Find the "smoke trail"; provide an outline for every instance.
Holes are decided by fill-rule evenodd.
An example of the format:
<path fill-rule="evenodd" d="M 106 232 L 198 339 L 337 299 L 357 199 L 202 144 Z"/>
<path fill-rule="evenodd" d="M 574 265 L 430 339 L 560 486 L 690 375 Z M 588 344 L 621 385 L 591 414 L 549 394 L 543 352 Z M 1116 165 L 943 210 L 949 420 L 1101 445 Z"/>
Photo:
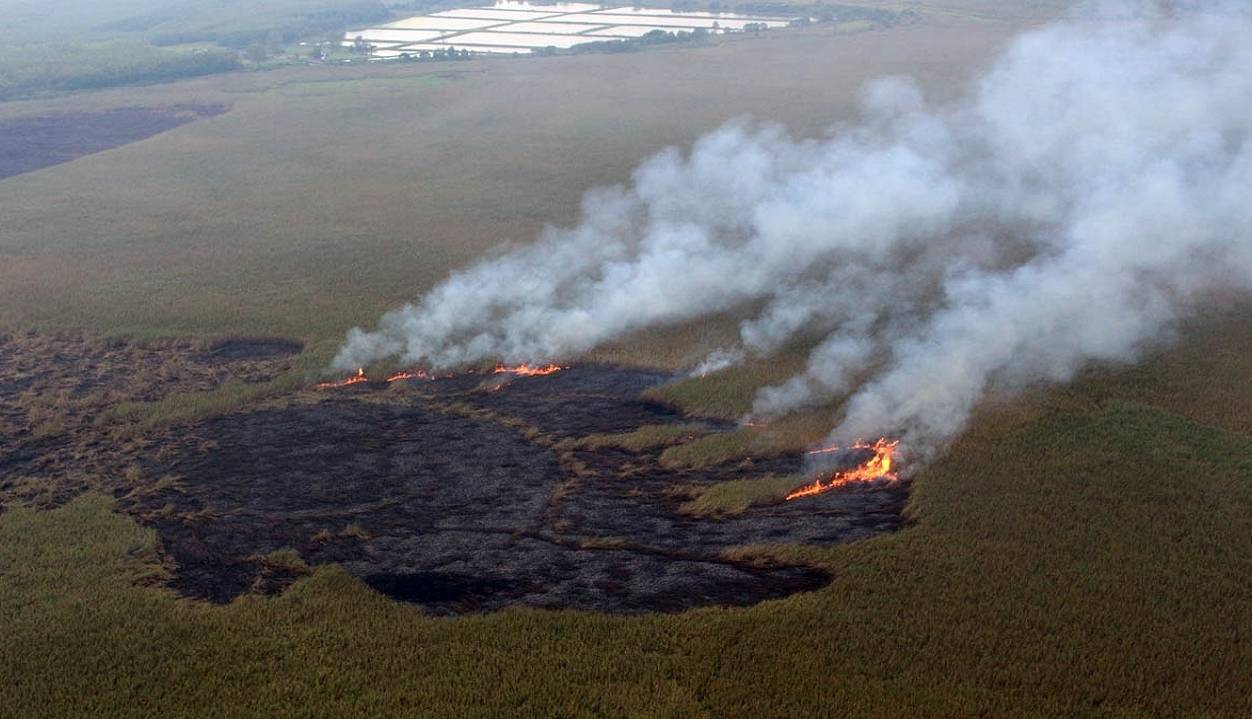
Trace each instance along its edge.
<path fill-rule="evenodd" d="M 918 454 L 941 446 L 963 429 L 971 411 L 988 391 L 1042 381 L 1064 381 L 1090 361 L 1129 361 L 1215 287 L 1252 288 L 1252 112 L 1252 18 L 1234 3 L 1162 3 L 1114 22 L 1061 22 L 1019 38 L 960 104 L 931 109 L 908 79 L 886 79 L 866 88 L 861 121 L 814 142 L 789 139 L 780 129 L 734 123 L 700 140 L 686 157 L 671 149 L 642 164 L 629 187 L 589 193 L 578 227 L 548 230 L 538 243 L 455 274 L 418 303 L 385 315 L 377 332 L 352 330 L 335 363 L 345 369 L 387 356 L 440 367 L 498 357 L 510 362 L 563 360 L 645 326 L 679 322 L 756 303 L 764 309 L 740 327 L 744 351 L 763 356 L 800 332 L 823 334 L 802 376 L 758 393 L 755 412 L 766 416 L 851 394 L 833 436 L 839 440 L 893 434 Z"/>

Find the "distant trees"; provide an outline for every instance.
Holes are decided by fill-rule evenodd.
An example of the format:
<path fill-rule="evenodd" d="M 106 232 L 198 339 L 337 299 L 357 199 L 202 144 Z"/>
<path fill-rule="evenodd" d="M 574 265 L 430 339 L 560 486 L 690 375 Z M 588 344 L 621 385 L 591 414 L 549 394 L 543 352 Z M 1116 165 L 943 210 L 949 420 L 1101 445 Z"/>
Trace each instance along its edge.
<path fill-rule="evenodd" d="M 265 61 L 269 56 L 268 49 L 264 43 L 259 41 L 249 45 L 245 52 L 245 57 L 251 62 L 260 64 Z"/>
<path fill-rule="evenodd" d="M 698 28 L 692 31 L 681 31 L 671 32 L 658 29 L 650 31 L 640 37 L 626 40 L 614 40 L 600 41 L 580 44 L 571 48 L 571 52 L 577 53 L 598 52 L 616 53 L 637 51 L 642 46 L 700 41 L 708 37 L 709 31 L 703 28 Z M 555 54 L 555 48 L 552 48 L 552 54 Z"/>
<path fill-rule="evenodd" d="M 238 70 L 241 66 L 237 53 L 226 50 L 201 50 L 189 52 L 162 49 L 135 43 L 110 43 L 83 46 L 31 45 L 0 54 L 0 101 L 42 92 L 83 90 L 130 84 L 165 82 L 188 77 Z"/>
<path fill-rule="evenodd" d="M 210 42 L 245 52 L 252 44 L 263 41 L 272 46 L 322 34 L 342 32 L 344 28 L 365 26 L 388 19 L 392 15 L 381 0 L 267 0 L 263 3 L 246 0 L 218 0 L 213 3 L 183 3 L 190 6 L 185 12 L 163 14 L 152 19 L 147 28 L 152 42 L 158 46 L 200 42 Z"/>
<path fill-rule="evenodd" d="M 431 51 L 425 50 L 421 50 L 414 57 L 406 53 L 401 55 L 401 59 L 410 59 L 419 62 L 464 60 L 472 58 L 474 54 L 471 50 L 463 48 L 459 49 L 452 46 Z"/>

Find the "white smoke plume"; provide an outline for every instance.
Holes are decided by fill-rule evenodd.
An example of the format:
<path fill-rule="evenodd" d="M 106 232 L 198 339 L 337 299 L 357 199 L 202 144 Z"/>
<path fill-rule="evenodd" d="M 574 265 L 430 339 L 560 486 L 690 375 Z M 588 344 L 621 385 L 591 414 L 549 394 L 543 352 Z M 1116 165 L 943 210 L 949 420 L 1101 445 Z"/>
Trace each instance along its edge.
<path fill-rule="evenodd" d="M 352 330 L 335 363 L 347 369 L 390 356 L 437 368 L 490 359 L 533 362 L 567 359 L 635 330 L 749 306 L 764 307 L 740 328 L 744 351 L 764 356 L 800 332 L 822 336 L 803 374 L 757 395 L 755 414 L 772 415 L 850 394 L 832 437 L 838 441 L 894 434 L 917 454 L 938 448 L 962 430 L 972 410 L 988 391 L 1043 381 L 1065 381 L 1090 361 L 1130 361 L 1215 288 L 1252 289 L 1252 19 L 1242 4 L 1192 1 L 1145 3 L 1103 21 L 1073 19 L 1021 36 L 959 104 L 930 108 L 911 81 L 897 78 L 876 82 L 863 93 L 863 119 L 817 140 L 793 140 L 777 128 L 734 123 L 700 140 L 687 155 L 669 149 L 638 168 L 631 185 L 588 194 L 578 227 L 548 230 L 539 242 L 455 274 L 417 303 L 385 315 L 377 331 Z"/>
<path fill-rule="evenodd" d="M 743 350 L 735 349 L 720 349 L 713 352 L 688 374 L 692 377 L 703 377 L 733 366 L 739 363 L 744 359 L 746 354 Z"/>

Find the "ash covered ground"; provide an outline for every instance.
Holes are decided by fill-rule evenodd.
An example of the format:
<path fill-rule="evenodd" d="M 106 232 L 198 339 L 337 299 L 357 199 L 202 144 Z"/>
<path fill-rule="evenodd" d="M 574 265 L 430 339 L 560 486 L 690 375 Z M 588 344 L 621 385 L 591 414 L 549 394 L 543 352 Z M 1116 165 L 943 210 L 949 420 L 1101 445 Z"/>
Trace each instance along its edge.
<path fill-rule="evenodd" d="M 0 120 L 0 180 L 5 178 L 71 161 L 78 158 L 142 140 L 199 119 L 223 114 L 229 110 L 227 106 L 208 104 L 183 104 L 148 108 L 135 107 L 119 108 L 97 113 L 70 113 Z"/>
<path fill-rule="evenodd" d="M 444 613 L 490 610 L 510 605 L 616 611 L 675 611 L 701 605 L 742 605 L 821 587 L 829 577 L 814 568 L 729 560 L 723 553 L 736 546 L 775 543 L 834 543 L 898 529 L 906 493 L 901 487 L 834 493 L 807 501 L 754 509 L 734 518 L 694 518 L 681 515 L 674 487 L 799 471 L 799 458 L 786 457 L 678 473 L 658 464 L 659 451 L 561 449 L 559 439 L 687 420 L 667 408 L 638 399 L 641 391 L 668 378 L 661 374 L 586 365 L 544 377 L 518 378 L 499 386 L 478 376 L 414 383 L 406 392 L 371 384 L 334 390 L 317 403 L 222 417 L 201 424 L 180 440 L 183 449 L 158 471 L 180 477 L 180 486 L 148 497 L 133 510 L 144 515 L 168 503 L 177 511 L 151 519 L 179 567 L 176 586 L 186 594 L 223 602 L 254 588 L 276 589 L 302 571 L 267 559 L 270 553 L 292 547 L 309 563 L 337 562 L 381 592 Z"/>
<path fill-rule="evenodd" d="M 439 380 L 362 384 L 329 391 L 310 391 L 182 428 L 156 430 L 119 444 L 92 423 L 66 435 L 9 437 L 9 462 L 0 467 L 0 490 L 39 497 L 44 485 L 57 487 L 44 504 L 60 503 L 77 491 L 111 491 L 122 510 L 156 530 L 173 569 L 172 588 L 187 596 L 223 603 L 250 592 L 277 593 L 317 564 L 338 563 L 378 591 L 439 614 L 488 611 L 514 605 L 621 612 L 674 611 L 706 605 L 744 605 L 818 588 L 830 579 L 823 570 L 740 557 L 726 550 L 747 545 L 845 542 L 899 529 L 908 489 L 899 485 L 834 492 L 800 502 L 754 507 L 732 518 L 695 518 L 678 511 L 687 496 L 674 490 L 738 479 L 797 473 L 800 457 L 773 457 L 697 470 L 671 470 L 659 464 L 661 449 L 582 448 L 570 440 L 598 433 L 626 432 L 647 425 L 694 422 L 666 407 L 640 399 L 641 391 L 669 379 L 665 374 L 601 366 L 577 366 L 548 376 L 517 378 L 471 375 Z M 186 350 L 173 366 L 204 384 L 217 378 L 263 376 L 288 366 L 293 345 L 255 343 Z M 178 352 L 115 347 L 96 355 L 130 362 Z M 118 480 L 94 485 L 76 465 Z M 708 431 L 728 431 L 726 424 L 706 421 Z M 78 373 L 96 360 L 76 360 Z M 165 391 L 188 389 L 172 382 Z"/>

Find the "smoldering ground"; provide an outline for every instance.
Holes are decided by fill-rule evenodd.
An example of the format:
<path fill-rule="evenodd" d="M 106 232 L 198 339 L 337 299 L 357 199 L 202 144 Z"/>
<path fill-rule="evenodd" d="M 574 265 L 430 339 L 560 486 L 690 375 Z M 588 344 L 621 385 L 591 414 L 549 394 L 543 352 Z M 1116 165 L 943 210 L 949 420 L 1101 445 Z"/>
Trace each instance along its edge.
<path fill-rule="evenodd" d="M 681 428 L 682 438 L 733 430 L 734 423 L 688 417 L 640 396 L 670 375 L 586 364 L 537 378 L 467 374 L 435 380 L 373 381 L 330 390 L 299 388 L 186 423 L 148 425 L 132 414 L 110 415 L 107 408 L 160 401 L 235 382 L 256 382 L 293 369 L 299 344 L 271 338 L 233 339 L 217 342 L 102 340 L 36 334 L 0 338 L 0 363 L 8 390 L 0 396 L 0 514 L 9 506 L 57 507 L 88 491 L 114 496 L 118 509 L 157 533 L 171 588 L 186 596 L 224 602 L 242 594 L 279 592 L 318 564 L 337 563 L 383 593 L 443 613 L 492 610 L 513 605 L 622 612 L 675 611 L 702 605 L 744 605 L 818 588 L 830 580 L 827 571 L 741 550 L 748 545 L 845 543 L 902 528 L 907 485 L 870 486 L 801 503 L 761 503 L 729 516 L 687 511 L 684 507 L 703 491 L 728 480 L 778 478 L 799 483 L 799 457 L 760 457 L 698 468 L 675 467 L 660 460 L 665 444 L 632 449 L 579 440 L 632 432 L 642 426 Z"/>
<path fill-rule="evenodd" d="M 126 511 L 157 529 L 175 568 L 173 586 L 187 595 L 224 602 L 242 593 L 278 591 L 308 570 L 306 564 L 337 563 L 381 592 L 442 614 L 490 610 L 512 605 L 621 612 L 676 611 L 702 605 L 745 605 L 821 587 L 830 579 L 824 570 L 731 551 L 751 545 L 841 543 L 900 529 L 908 487 L 896 483 L 823 496 L 810 502 L 760 505 L 731 517 L 693 516 L 680 510 L 689 491 L 728 480 L 793 474 L 801 468 L 798 457 L 782 456 L 687 470 L 662 466 L 657 448 L 586 447 L 560 442 L 591 432 L 621 432 L 652 424 L 691 423 L 669 409 L 638 398 L 642 390 L 666 379 L 662 374 L 584 365 L 548 376 L 519 379 L 500 387 L 473 375 L 394 386 L 364 383 L 324 393 L 317 402 L 215 418 L 162 441 L 162 460 L 152 460 L 144 473 L 178 480 L 122 501 Z M 728 429 L 712 422 L 707 431 Z"/>
<path fill-rule="evenodd" d="M 1252 43 L 1252 19 L 1240 3 L 1191 1 L 1119 3 L 1030 32 L 1012 43 L 958 103 L 933 108 L 910 80 L 890 77 L 865 88 L 860 121 L 834 128 L 823 139 L 794 139 L 778 128 L 737 121 L 698 141 L 688 153 L 668 149 L 639 166 L 630 186 L 592 191 L 585 197 L 582 222 L 569 229 L 550 229 L 532 246 L 515 249 L 455 274 L 420 300 L 383 317 L 377 331 L 351 330 L 335 364 L 348 369 L 390 356 L 414 364 L 447 367 L 498 357 L 513 363 L 567 359 L 631 332 L 751 305 L 764 308 L 741 326 L 741 344 L 716 359 L 768 354 L 800 332 L 821 336 L 803 374 L 759 393 L 753 413 L 767 417 L 845 397 L 832 441 L 897 434 L 915 459 L 937 450 L 962 430 L 973 408 L 990 392 L 1067 379 L 1090 362 L 1132 362 L 1216 290 L 1252 288 L 1252 210 L 1245 197 L 1252 180 Z"/>

